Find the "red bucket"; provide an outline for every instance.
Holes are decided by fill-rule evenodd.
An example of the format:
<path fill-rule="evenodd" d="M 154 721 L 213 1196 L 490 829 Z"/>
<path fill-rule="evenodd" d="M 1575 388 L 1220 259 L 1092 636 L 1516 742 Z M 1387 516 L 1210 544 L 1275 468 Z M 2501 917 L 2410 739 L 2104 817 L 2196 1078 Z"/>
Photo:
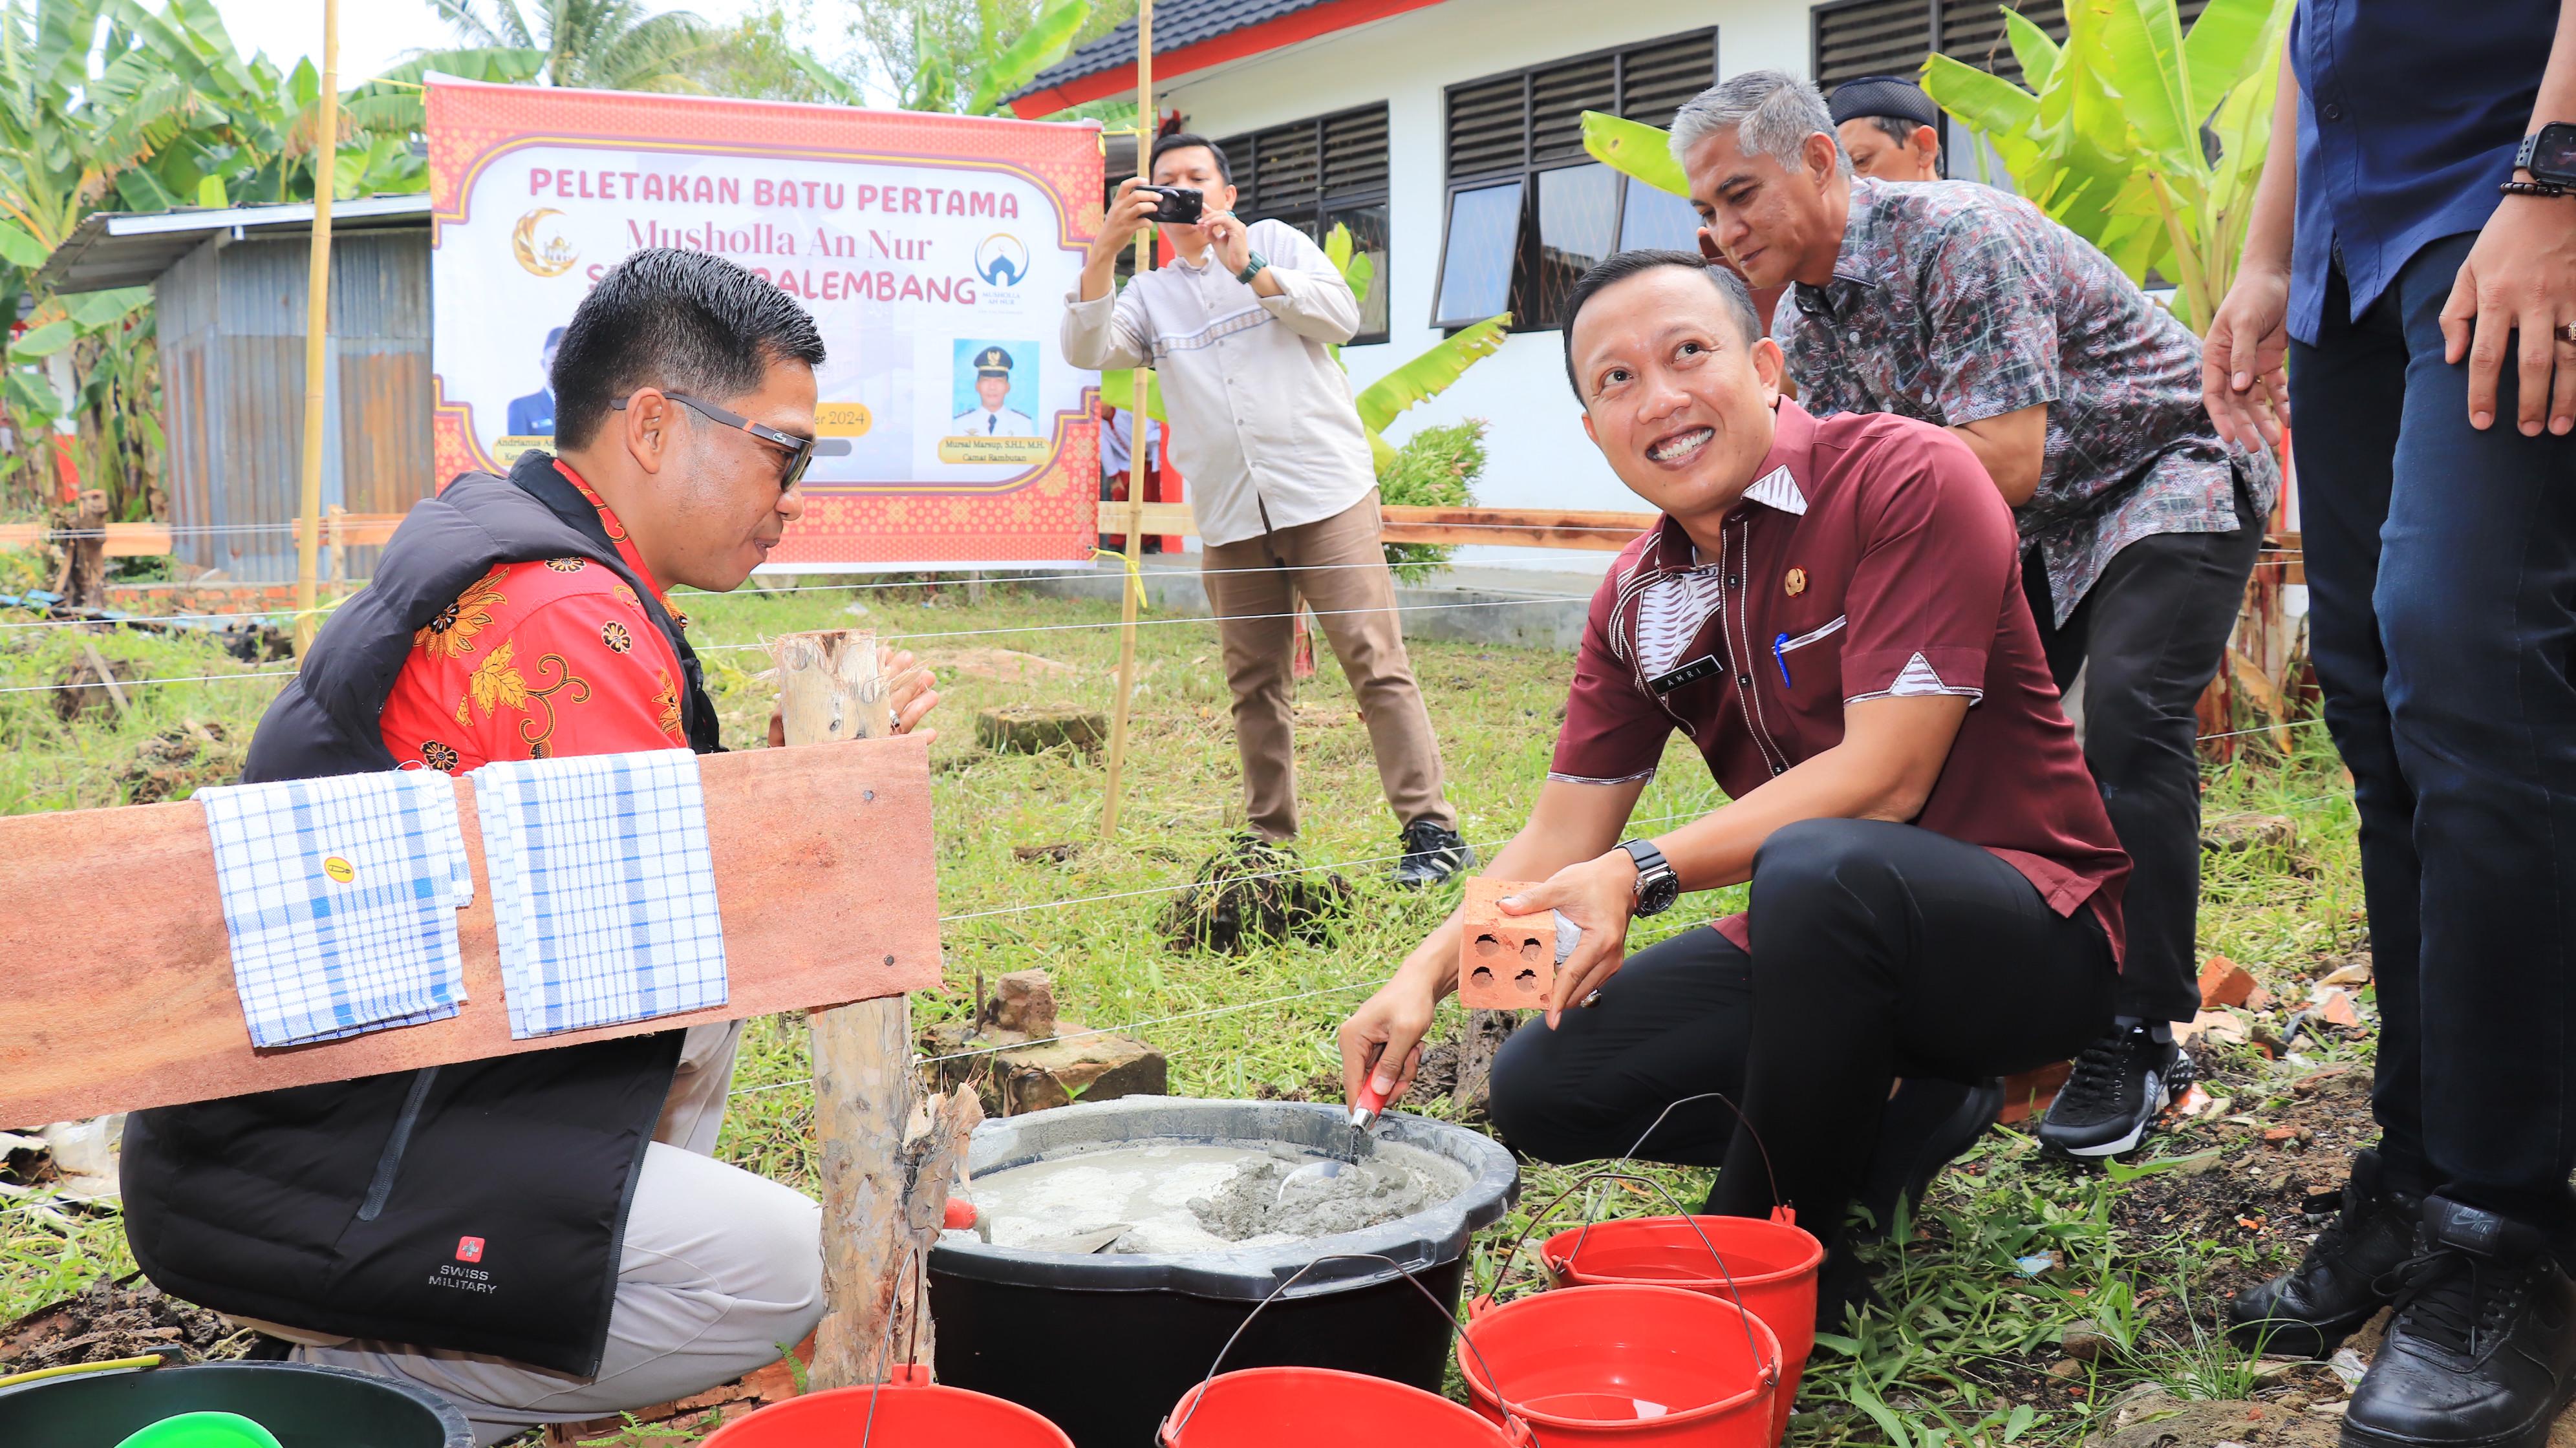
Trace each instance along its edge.
<path fill-rule="evenodd" d="M 1781 1436 L 1813 1345 L 1818 1272 L 1824 1253 L 1821 1243 L 1806 1230 L 1781 1221 L 1732 1216 L 1619 1219 L 1555 1234 L 1542 1246 L 1541 1255 L 1553 1281 L 1568 1285 L 1665 1285 L 1738 1300 L 1776 1333 L 1782 1356 L 1782 1379 L 1774 1408 L 1774 1442 Z M 1712 1247 L 1725 1268 L 1711 1260 Z"/>
<path fill-rule="evenodd" d="M 1324 1442 L 1384 1441 L 1408 1448 L 1506 1448 L 1527 1439 L 1508 1435 L 1481 1416 L 1447 1400 L 1394 1381 L 1329 1369 L 1285 1367 L 1238 1370 L 1220 1375 L 1190 1391 L 1167 1417 L 1159 1436 L 1164 1448 L 1308 1448 Z"/>
<path fill-rule="evenodd" d="M 1469 1309 L 1476 1354 L 1462 1343 L 1457 1355 L 1475 1408 L 1490 1421 L 1502 1422 L 1502 1410 L 1483 1364 L 1510 1387 L 1509 1408 L 1549 1448 L 1691 1445 L 1698 1448 L 1769 1448 L 1781 1353 L 1777 1337 L 1759 1318 L 1722 1298 L 1666 1285 L 1600 1285 L 1544 1292 L 1497 1308 L 1480 1298 Z"/>
<path fill-rule="evenodd" d="M 826 1443 L 856 1448 L 872 1443 L 882 1448 L 918 1448 L 922 1445 L 983 1448 L 1074 1448 L 1069 1437 L 1046 1419 L 1026 1408 L 983 1394 L 931 1384 L 926 1366 L 898 1365 L 893 1381 L 883 1386 L 854 1386 L 808 1394 L 770 1405 L 721 1428 L 707 1439 L 703 1448 L 815 1448 Z"/>

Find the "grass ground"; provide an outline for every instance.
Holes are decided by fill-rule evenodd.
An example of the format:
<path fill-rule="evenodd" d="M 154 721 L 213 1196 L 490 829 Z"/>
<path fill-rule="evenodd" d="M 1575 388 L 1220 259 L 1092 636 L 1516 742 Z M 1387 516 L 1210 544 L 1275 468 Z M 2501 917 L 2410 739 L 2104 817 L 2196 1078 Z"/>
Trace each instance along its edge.
<path fill-rule="evenodd" d="M 999 587 L 970 609 L 960 587 L 897 586 L 684 598 L 731 746 L 756 747 L 769 707 L 760 637 L 819 626 L 873 627 L 942 664 L 935 765 L 948 991 L 915 1001 L 921 1022 L 965 1011 L 973 979 L 1035 966 L 1050 969 L 1067 1015 L 1092 1024 L 1130 1023 L 1169 1054 L 1175 1092 L 1216 1097 L 1309 1091 L 1338 1070 L 1331 1027 L 1454 902 L 1455 890 L 1408 896 L 1382 882 L 1396 840 L 1348 687 L 1328 659 L 1297 703 L 1305 859 L 1341 865 L 1358 903 L 1326 940 L 1226 957 L 1172 952 L 1157 925 L 1169 899 L 1239 823 L 1235 761 L 1212 627 L 1150 613 L 1140 631 L 1134 750 L 1119 838 L 1097 838 L 1104 770 L 1074 754 L 991 755 L 974 744 L 974 711 L 998 703 L 1109 704 L 1117 653 L 1114 606 L 1042 598 Z M 1888 1310 L 1822 1347 L 1806 1381 L 1793 1441 L 1902 1447 L 2074 1441 L 2133 1384 L 2159 1382 L 2188 1397 L 2223 1397 L 2250 1384 L 2251 1366 L 2208 1339 L 2208 1309 L 2225 1291 L 2294 1257 L 2304 1238 L 2297 1198 L 2339 1180 L 2342 1125 L 2275 1147 L 2261 1129 L 2326 1101 L 2291 1084 L 2320 1065 L 2368 1065 L 2366 1040 L 2270 1062 L 2244 1046 L 2202 1058 L 2230 1110 L 2152 1144 L 2145 1162 L 2107 1174 L 2041 1160 L 2026 1135 L 1993 1133 L 1889 1251 Z M 2291 755 L 2264 752 L 2209 776 L 2209 810 L 2289 815 L 2298 843 L 2209 856 L 2201 944 L 2249 966 L 2282 997 L 2364 948 L 2350 807 L 2320 729 L 2295 730 Z M 1550 652 L 1422 641 L 1413 648 L 1466 836 L 1487 852 L 1515 829 L 1545 768 L 1569 660 Z M 42 692 L 0 693 L 0 814 L 123 803 L 129 764 L 155 734 L 201 720 L 244 739 L 278 679 L 136 687 L 128 713 L 101 708 L 65 725 Z M 785 1182 L 809 1183 L 812 1145 L 802 1029 L 776 1018 L 754 1024 L 720 1155 Z M 0 1216 L 0 1322 L 131 1264 L 113 1216 L 58 1223 L 21 1211 Z M 0 688 L 52 682 L 82 654 L 76 633 L 0 612 Z M 253 673 L 203 645 L 114 632 L 89 641 L 145 678 Z M 1680 742 L 1639 809 L 1641 819 L 1687 818 L 1721 799 Z M 1040 655 L 1074 671 L 1031 683 L 981 678 L 955 667 L 963 650 L 1000 648 Z M 2059 1365 L 2067 1327 L 2099 1329 L 2114 1350 Z M 1538 1166 L 1526 1172 L 1523 1212 L 1552 1197 L 1571 1174 Z M 1735 905 L 1722 900 L 1641 928 L 1640 946 Z M 1478 1243 L 1478 1282 L 1489 1281 L 1519 1215 Z M 1646 1192 L 1610 1191 L 1604 1211 L 1648 1215 L 1663 1208 Z M 1705 1173 L 1662 1172 L 1686 1201 L 1705 1193 Z M 1062 861 L 1020 858 L 1014 847 L 1071 843 Z"/>

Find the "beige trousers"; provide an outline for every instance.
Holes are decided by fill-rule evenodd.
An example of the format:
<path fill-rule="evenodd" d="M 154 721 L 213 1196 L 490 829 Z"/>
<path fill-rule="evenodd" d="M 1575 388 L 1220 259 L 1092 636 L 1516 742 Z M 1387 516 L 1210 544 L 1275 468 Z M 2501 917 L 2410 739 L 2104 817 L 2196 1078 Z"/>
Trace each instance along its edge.
<path fill-rule="evenodd" d="M 1444 799 L 1440 754 L 1402 639 L 1391 576 L 1384 564 L 1378 494 L 1373 489 L 1353 506 L 1330 518 L 1204 549 L 1203 579 L 1218 625 L 1244 782 L 1248 824 L 1265 839 L 1286 840 L 1298 834 L 1292 703 L 1293 598 L 1308 600 L 1355 694 L 1369 734 L 1386 797 L 1401 826 L 1426 818 L 1454 830 L 1456 816 Z"/>
<path fill-rule="evenodd" d="M 482 1446 L 500 1443 L 537 1424 L 590 1419 L 700 1393 L 771 1362 L 814 1329 L 823 1312 L 819 1205 L 790 1188 L 713 1160 L 742 1023 L 689 1027 L 681 1064 L 653 1144 L 648 1145 L 626 1226 L 606 1349 L 598 1376 L 584 1380 L 496 1357 L 370 1341 L 325 1341 L 283 1330 L 278 1334 L 300 1342 L 293 1360 L 350 1368 L 419 1383 L 464 1409 Z"/>

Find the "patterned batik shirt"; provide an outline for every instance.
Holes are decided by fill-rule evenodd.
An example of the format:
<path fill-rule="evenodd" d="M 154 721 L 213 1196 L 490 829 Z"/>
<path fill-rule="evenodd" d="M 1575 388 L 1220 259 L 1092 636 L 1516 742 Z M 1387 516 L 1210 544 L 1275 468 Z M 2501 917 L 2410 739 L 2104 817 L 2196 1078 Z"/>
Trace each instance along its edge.
<path fill-rule="evenodd" d="M 682 675 L 675 654 L 631 587 L 611 570 L 587 559 L 571 557 L 497 565 L 418 631 L 380 717 L 381 738 L 396 760 L 462 774 L 489 762 L 687 747 L 678 692 Z M 613 510 L 560 462 L 556 466 L 593 504 L 628 568 L 662 595 Z"/>
<path fill-rule="evenodd" d="M 2017 196 L 1969 182 L 1887 184 L 1860 178 L 1853 182 L 1849 219 L 1832 281 L 1822 289 L 1796 284 L 1773 326 L 1803 402 L 1812 412 L 1883 411 L 1953 427 L 2048 403 L 2045 457 L 2035 493 L 2015 514 L 2024 545 L 2042 550 L 2057 624 L 2063 624 L 2120 549 L 2156 533 L 2231 532 L 2240 526 L 2236 495 L 2240 474 L 2257 522 L 2270 516 L 2279 482 L 2269 454 L 2232 448 L 2220 440 L 2201 402 L 2199 339 L 2094 248 Z"/>

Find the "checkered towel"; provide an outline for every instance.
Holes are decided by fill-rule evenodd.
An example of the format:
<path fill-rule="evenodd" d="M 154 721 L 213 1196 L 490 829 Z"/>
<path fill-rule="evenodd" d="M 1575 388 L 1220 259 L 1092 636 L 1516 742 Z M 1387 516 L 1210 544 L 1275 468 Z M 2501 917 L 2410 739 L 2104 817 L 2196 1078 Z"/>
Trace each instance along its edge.
<path fill-rule="evenodd" d="M 684 749 L 487 764 L 473 774 L 514 1040 L 719 1006 L 729 998 L 724 950 L 697 759 Z"/>
<path fill-rule="evenodd" d="M 305 1044 L 452 1016 L 466 996 L 454 913 L 473 893 L 451 780 L 443 774 L 422 770 L 203 788 L 193 797 L 205 807 L 238 992 L 255 1046 Z"/>

